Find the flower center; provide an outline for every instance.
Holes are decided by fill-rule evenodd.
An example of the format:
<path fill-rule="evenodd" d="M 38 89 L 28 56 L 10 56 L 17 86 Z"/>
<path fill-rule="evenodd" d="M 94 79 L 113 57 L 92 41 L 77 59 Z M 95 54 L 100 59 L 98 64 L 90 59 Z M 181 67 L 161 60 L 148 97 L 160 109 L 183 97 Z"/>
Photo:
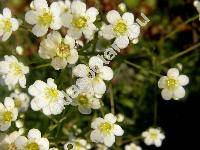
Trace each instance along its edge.
<path fill-rule="evenodd" d="M 30 143 L 26 146 L 26 150 L 39 150 L 39 147 L 37 143 L 33 142 L 31 143 Z"/>
<path fill-rule="evenodd" d="M 11 31 L 12 25 L 10 21 L 10 19 L 6 19 L 4 22 L 4 28 L 6 32 L 7 32 Z"/>
<path fill-rule="evenodd" d="M 47 99 L 50 99 L 50 101 L 56 101 L 58 97 L 59 94 L 57 89 L 53 88 L 47 88 L 46 91 L 46 95 Z"/>
<path fill-rule="evenodd" d="M 123 20 L 119 20 L 115 25 L 113 30 L 115 30 L 113 31 L 119 35 L 122 35 L 126 33 L 128 29 L 127 25 L 126 24 Z"/>
<path fill-rule="evenodd" d="M 12 113 L 9 111 L 7 111 L 3 113 L 3 120 L 6 124 L 7 123 L 11 122 L 13 114 L 12 116 Z"/>
<path fill-rule="evenodd" d="M 8 145 L 8 149 L 6 150 L 17 150 L 17 148 L 15 144 L 13 143 L 12 143 Z"/>
<path fill-rule="evenodd" d="M 79 29 L 84 28 L 87 24 L 87 18 L 82 16 L 80 17 L 74 17 L 72 22 L 73 26 Z"/>
<path fill-rule="evenodd" d="M 64 43 L 65 42 L 61 42 L 61 44 L 59 44 L 57 52 L 57 55 L 62 58 L 65 58 L 69 56 L 70 54 L 70 46 L 69 45 Z"/>
<path fill-rule="evenodd" d="M 177 80 L 176 80 L 172 78 L 168 78 L 166 81 L 167 88 L 170 89 L 174 89 L 177 85 L 178 87 L 178 84 Z"/>
<path fill-rule="evenodd" d="M 14 104 L 15 102 L 15 107 L 20 108 L 22 105 L 21 101 L 19 100 L 21 99 L 15 99 Z"/>
<path fill-rule="evenodd" d="M 44 26 L 49 26 L 51 23 L 53 19 L 53 18 L 52 14 L 48 11 L 44 10 L 43 14 L 40 16 L 39 15 L 39 20 L 40 24 L 42 24 Z"/>
<path fill-rule="evenodd" d="M 79 104 L 86 107 L 90 105 L 90 104 L 89 100 L 86 96 L 82 95 L 78 97 L 78 100 Z"/>
<path fill-rule="evenodd" d="M 14 74 L 15 75 L 21 75 L 22 74 L 22 70 L 20 66 L 16 63 L 11 63 L 10 66 L 9 66 Z"/>
<path fill-rule="evenodd" d="M 111 133 L 113 129 L 113 125 L 107 122 L 103 122 L 105 123 L 101 123 L 99 127 L 100 131 L 104 133 L 105 134 L 110 134 Z"/>
<path fill-rule="evenodd" d="M 151 138 L 154 140 L 156 140 L 158 138 L 158 134 L 154 132 L 150 133 Z"/>

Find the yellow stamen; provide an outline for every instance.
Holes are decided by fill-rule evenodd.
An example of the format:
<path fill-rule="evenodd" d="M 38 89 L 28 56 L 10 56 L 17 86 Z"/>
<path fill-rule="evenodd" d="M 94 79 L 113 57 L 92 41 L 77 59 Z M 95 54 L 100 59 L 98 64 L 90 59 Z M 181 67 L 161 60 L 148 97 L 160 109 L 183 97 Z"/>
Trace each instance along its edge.
<path fill-rule="evenodd" d="M 56 101 L 58 97 L 59 94 L 57 89 L 53 88 L 47 88 L 46 91 L 46 95 L 47 99 L 50 99 L 52 101 Z"/>
<path fill-rule="evenodd" d="M 113 29 L 115 33 L 117 33 L 119 35 L 123 35 L 127 32 L 128 28 L 126 24 L 123 20 L 119 20 L 115 25 Z"/>
<path fill-rule="evenodd" d="M 113 125 L 107 122 L 103 122 L 105 123 L 101 123 L 99 127 L 100 131 L 104 133 L 105 134 L 110 134 L 111 133 L 113 129 Z"/>
<path fill-rule="evenodd" d="M 12 121 L 13 114 L 11 113 L 13 112 L 7 111 L 3 113 L 3 121 L 6 123 L 8 123 Z"/>
<path fill-rule="evenodd" d="M 178 84 L 177 80 L 176 80 L 172 78 L 168 78 L 166 81 L 167 88 L 169 89 L 173 89 L 178 86 Z"/>
<path fill-rule="evenodd" d="M 85 17 L 77 17 L 73 18 L 72 25 L 73 23 L 73 26 L 79 29 L 86 27 L 87 23 L 87 18 Z"/>
<path fill-rule="evenodd" d="M 52 12 L 50 12 L 46 10 L 45 9 L 43 13 L 40 17 L 39 15 L 39 21 L 41 25 L 45 26 L 49 26 L 51 23 L 53 19 L 53 17 L 51 13 Z"/>
<path fill-rule="evenodd" d="M 65 42 L 60 42 L 62 43 L 58 46 L 57 55 L 58 56 L 62 58 L 65 58 L 69 56 L 70 54 L 70 46 L 64 43 Z"/>
<path fill-rule="evenodd" d="M 25 150 L 39 150 L 39 147 L 37 143 L 33 142 L 31 143 L 30 143 L 26 146 Z"/>

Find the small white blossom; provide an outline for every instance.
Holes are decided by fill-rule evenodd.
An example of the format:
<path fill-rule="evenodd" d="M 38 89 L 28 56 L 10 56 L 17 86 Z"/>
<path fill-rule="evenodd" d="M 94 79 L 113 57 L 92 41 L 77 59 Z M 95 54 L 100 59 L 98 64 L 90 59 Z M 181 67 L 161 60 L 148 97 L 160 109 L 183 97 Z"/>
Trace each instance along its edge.
<path fill-rule="evenodd" d="M 126 4 L 124 3 L 120 3 L 118 6 L 118 7 L 121 12 L 126 12 L 127 8 L 126 9 Z"/>
<path fill-rule="evenodd" d="M 116 10 L 112 10 L 110 11 L 109 11 L 106 17 L 108 21 L 110 24 L 103 27 L 103 29 L 101 33 L 104 38 L 108 40 L 115 39 L 114 43 L 120 48 L 123 49 L 127 47 L 129 43 L 129 40 L 137 39 L 140 33 L 140 26 L 136 23 L 134 21 L 134 15 L 131 13 L 127 12 L 122 15 L 122 18 L 120 15 Z"/>
<path fill-rule="evenodd" d="M 41 137 L 41 132 L 37 129 L 33 129 L 29 130 L 27 138 L 24 136 L 20 136 L 16 139 L 15 143 L 17 147 L 17 149 L 22 150 L 49 150 L 49 143 L 48 139 Z"/>
<path fill-rule="evenodd" d="M 18 61 L 16 57 L 14 56 L 6 56 L 8 55 L 4 56 L 5 60 L 4 61 L 0 61 L 0 74 L 4 80 L 5 84 L 9 86 L 8 87 L 10 90 L 14 88 L 18 82 L 22 88 L 24 88 L 26 87 L 26 79 L 25 74 L 29 73 L 29 68 L 22 63 Z"/>
<path fill-rule="evenodd" d="M 67 34 L 75 39 L 79 39 L 82 35 L 82 33 L 84 34 L 87 39 L 91 39 L 96 31 L 97 31 L 97 27 L 94 24 L 96 17 L 99 13 L 97 9 L 93 7 L 86 9 L 86 4 L 78 0 L 74 1 L 73 1 L 71 5 L 71 13 L 64 13 L 61 17 L 61 19 L 63 23 L 63 25 L 69 29 Z"/>
<path fill-rule="evenodd" d="M 22 120 L 17 120 L 16 119 L 15 124 L 17 128 L 21 128 L 25 125 L 24 124 Z"/>
<path fill-rule="evenodd" d="M 148 129 L 149 130 L 143 132 L 142 135 L 142 136 L 144 139 L 144 143 L 147 145 L 156 145 L 154 146 L 159 147 L 162 145 L 162 141 L 165 139 L 165 135 L 163 133 L 162 134 L 160 129 L 153 128 L 152 128 Z"/>
<path fill-rule="evenodd" d="M 77 77 L 79 77 L 79 79 L 77 79 L 76 84 L 81 90 L 86 91 L 90 91 L 94 92 L 95 96 L 99 98 L 101 98 L 104 93 L 105 93 L 106 89 L 106 85 L 104 82 L 104 80 L 110 81 L 113 77 L 113 72 L 111 68 L 103 65 L 103 61 L 98 57 L 96 56 L 94 56 L 90 58 L 89 62 L 89 66 L 87 66 L 84 64 L 80 64 L 73 68 L 73 75 L 75 75 Z"/>
<path fill-rule="evenodd" d="M 2 141 L 0 141 L 0 149 L 3 150 L 17 150 L 17 148 L 15 144 L 16 139 L 20 136 L 20 133 L 16 131 L 13 132 L 8 135 L 5 135 Z"/>
<path fill-rule="evenodd" d="M 13 98 L 15 105 L 16 109 L 17 107 L 19 112 L 23 112 L 27 111 L 27 110 L 29 106 L 30 98 L 26 93 L 20 92 L 14 91 L 16 92 L 11 93 L 10 97 Z"/>
<path fill-rule="evenodd" d="M 125 150 L 142 150 L 140 146 L 138 146 L 134 143 L 130 143 L 130 144 L 125 146 Z"/>
<path fill-rule="evenodd" d="M 39 55 L 44 59 L 52 59 L 51 65 L 57 70 L 62 69 L 64 69 L 68 63 L 70 64 L 74 64 L 77 62 L 78 58 L 78 53 L 75 47 L 75 40 L 70 37 L 67 34 L 63 39 L 60 33 L 56 31 L 53 31 L 47 35 L 47 39 L 45 39 L 41 42 L 39 50 Z"/>
<path fill-rule="evenodd" d="M 101 107 L 100 104 L 100 99 L 96 98 L 94 94 L 92 92 L 88 92 L 86 93 L 82 92 L 75 98 L 74 98 L 71 104 L 71 105 L 76 106 L 78 106 L 78 109 L 80 113 L 85 114 L 89 114 L 91 113 L 91 109 L 99 109 Z M 70 91 L 69 93 L 67 89 L 66 91 L 70 96 Z"/>
<path fill-rule="evenodd" d="M 122 114 L 118 114 L 117 117 L 117 122 L 123 122 L 124 120 L 124 115 Z"/>
<path fill-rule="evenodd" d="M 195 6 L 199 14 L 199 21 L 200 19 L 200 1 L 195 0 L 193 4 L 194 6 L 194 8 Z"/>
<path fill-rule="evenodd" d="M 91 149 L 91 145 L 87 143 L 88 142 L 84 139 L 78 138 L 77 139 L 73 139 L 69 142 L 64 145 L 64 150 L 70 150 L 68 149 L 73 150 L 86 150 Z"/>
<path fill-rule="evenodd" d="M 21 46 L 17 46 L 16 48 L 16 52 L 18 55 L 22 55 L 24 50 Z"/>
<path fill-rule="evenodd" d="M 12 98 L 8 97 L 6 97 L 4 101 L 4 106 L 1 102 L 0 105 L 0 131 L 5 131 L 11 126 L 11 122 L 16 120 L 18 115 L 18 111 L 17 108 L 15 108 L 14 102 Z"/>
<path fill-rule="evenodd" d="M 104 116 L 104 118 L 96 118 L 91 124 L 91 128 L 94 129 L 91 133 L 90 138 L 93 142 L 98 143 L 104 143 L 107 147 L 111 147 L 114 144 L 115 140 L 115 136 L 122 136 L 124 132 L 122 128 L 119 125 L 115 124 L 116 120 L 116 118 L 113 114 L 109 113 Z"/>
<path fill-rule="evenodd" d="M 57 30 L 61 28 L 62 24 L 60 18 L 60 8 L 58 3 L 57 2 L 53 2 L 50 6 L 49 8 L 46 0 L 33 0 L 32 5 L 32 10 L 29 10 L 25 15 L 25 19 L 29 24 L 34 25 L 33 29 L 32 30 L 33 34 L 37 36 L 38 37 L 40 37 L 46 34 L 49 28 L 50 28 L 53 30 Z"/>
<path fill-rule="evenodd" d="M 54 83 L 54 79 L 48 78 L 46 83 L 40 80 L 35 81 L 35 83 L 28 88 L 28 93 L 34 97 L 31 101 L 31 108 L 35 111 L 42 110 L 45 115 L 49 115 L 53 114 L 55 115 L 59 114 L 63 111 L 65 103 L 64 96 L 62 92 L 57 89 L 57 85 Z"/>
<path fill-rule="evenodd" d="M 185 89 L 182 87 L 189 83 L 189 78 L 185 75 L 179 75 L 179 70 L 175 68 L 170 68 L 172 69 L 169 69 L 166 76 L 161 77 L 159 81 L 158 82 L 158 87 L 162 89 L 163 89 L 161 93 L 163 99 L 165 100 L 169 100 L 173 98 L 174 100 L 178 100 L 184 97 L 185 95 Z"/>
<path fill-rule="evenodd" d="M 9 8 L 4 8 L 3 10 L 3 14 L 4 15 L 0 14 L 0 39 L 3 41 L 9 40 L 8 39 L 11 35 L 13 31 L 15 31 L 19 28 L 19 24 L 17 20 L 18 19 L 12 18 L 12 16 L 11 12 Z"/>

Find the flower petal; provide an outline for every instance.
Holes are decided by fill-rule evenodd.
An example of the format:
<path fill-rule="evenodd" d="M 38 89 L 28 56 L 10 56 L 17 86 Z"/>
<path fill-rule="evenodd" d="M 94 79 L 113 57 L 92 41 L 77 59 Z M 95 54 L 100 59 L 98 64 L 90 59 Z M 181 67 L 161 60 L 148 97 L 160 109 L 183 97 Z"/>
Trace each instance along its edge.
<path fill-rule="evenodd" d="M 188 84 L 189 82 L 189 78 L 185 75 L 180 75 L 178 78 L 178 80 L 181 86 L 184 86 Z"/>
<path fill-rule="evenodd" d="M 132 25 L 134 22 L 134 15 L 131 13 L 127 12 L 122 15 L 122 19 L 126 21 L 128 24 L 128 25 Z"/>
<path fill-rule="evenodd" d="M 173 92 L 172 91 L 167 89 L 163 89 L 161 93 L 163 99 L 166 100 L 170 100 L 173 96 Z"/>
<path fill-rule="evenodd" d="M 25 15 L 25 21 L 30 24 L 33 25 L 37 23 L 37 12 L 33 10 L 28 11 Z"/>
<path fill-rule="evenodd" d="M 114 134 L 117 136 L 122 136 L 124 134 L 124 130 L 118 125 L 115 124 L 114 127 Z"/>
<path fill-rule="evenodd" d="M 93 7 L 89 8 L 86 12 L 86 14 L 89 18 L 89 22 L 92 23 L 96 20 L 96 17 L 99 13 L 97 9 Z"/>
<path fill-rule="evenodd" d="M 185 95 L 185 89 L 181 86 L 177 87 L 174 91 L 174 97 L 179 99 L 184 97 Z"/>
<path fill-rule="evenodd" d="M 167 75 L 167 76 L 171 77 L 176 78 L 179 76 L 179 70 L 175 68 L 172 68 L 168 70 Z"/>
<path fill-rule="evenodd" d="M 113 32 L 113 28 L 112 30 L 113 26 L 111 25 L 105 25 L 102 30 L 102 32 L 101 32 L 103 37 L 108 40 L 110 40 L 114 38 L 115 37 Z"/>
<path fill-rule="evenodd" d="M 64 58 L 56 57 L 52 59 L 51 65 L 51 67 L 52 65 L 55 70 L 64 69 L 66 67 L 67 63 L 66 59 Z"/>
<path fill-rule="evenodd" d="M 86 77 L 88 75 L 89 71 L 88 65 L 87 67 L 85 64 L 80 64 L 74 67 L 72 72 L 74 73 L 72 74 L 78 77 Z"/>
<path fill-rule="evenodd" d="M 38 37 L 44 36 L 47 32 L 48 30 L 48 28 L 40 25 L 36 24 L 33 28 L 32 30 L 33 34 L 37 36 Z"/>
<path fill-rule="evenodd" d="M 102 74 L 102 78 L 105 80 L 109 80 L 108 81 L 112 79 L 113 77 L 113 71 L 110 67 L 106 66 L 104 66 L 104 68 L 103 66 L 101 70 Z"/>
<path fill-rule="evenodd" d="M 122 37 L 115 38 L 117 39 L 113 42 L 121 49 L 123 49 L 127 47 L 129 43 L 129 41 L 128 37 L 124 36 Z"/>
<path fill-rule="evenodd" d="M 41 132 L 37 129 L 31 129 L 30 131 L 29 129 L 28 135 L 28 139 L 35 140 L 36 139 L 40 139 L 41 137 Z"/>
<path fill-rule="evenodd" d="M 86 4 L 80 1 L 73 1 L 71 5 L 71 10 L 73 14 L 81 15 L 81 14 L 85 13 L 86 9 Z"/>
<path fill-rule="evenodd" d="M 111 113 L 107 114 L 104 116 L 104 118 L 105 120 L 114 124 L 115 123 L 117 118 Z"/>
<path fill-rule="evenodd" d="M 38 10 L 36 11 L 40 11 L 40 10 L 45 8 L 46 10 L 48 8 L 48 4 L 46 0 L 35 0 L 33 1 L 34 9 Z"/>
<path fill-rule="evenodd" d="M 166 84 L 167 76 L 164 76 L 160 78 L 158 82 L 158 87 L 161 88 L 165 88 Z"/>
<path fill-rule="evenodd" d="M 89 65 L 90 69 L 94 69 L 92 68 L 94 67 L 98 66 L 96 67 L 101 68 L 103 67 L 103 62 L 98 56 L 95 56 L 91 57 L 89 61 Z"/>
<path fill-rule="evenodd" d="M 115 137 L 112 133 L 111 135 L 104 137 L 104 143 L 107 147 L 111 147 L 113 145 L 115 141 Z"/>
<path fill-rule="evenodd" d="M 4 8 L 3 11 L 3 16 L 7 18 L 11 18 L 12 15 L 10 9 L 8 8 Z"/>
<path fill-rule="evenodd" d="M 108 12 L 106 16 L 107 20 L 110 24 L 113 24 L 120 19 L 121 19 L 121 17 L 119 13 L 119 12 L 116 11 L 116 10 L 112 10 Z"/>
<path fill-rule="evenodd" d="M 130 26 L 129 31 L 129 36 L 130 40 L 132 40 L 138 38 L 138 37 L 140 33 L 140 26 L 138 24 L 134 23 L 134 24 Z"/>
<path fill-rule="evenodd" d="M 74 49 L 70 51 L 70 55 L 67 57 L 67 62 L 70 64 L 75 64 L 78 60 L 78 52 Z"/>

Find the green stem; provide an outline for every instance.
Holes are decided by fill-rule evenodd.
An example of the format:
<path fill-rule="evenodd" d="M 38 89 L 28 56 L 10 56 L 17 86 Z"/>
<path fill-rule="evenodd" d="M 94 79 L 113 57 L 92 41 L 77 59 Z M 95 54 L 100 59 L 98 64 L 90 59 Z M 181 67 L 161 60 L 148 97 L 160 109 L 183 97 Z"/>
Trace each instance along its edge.
<path fill-rule="evenodd" d="M 162 65 L 167 63 L 174 59 L 175 59 L 181 56 L 194 50 L 200 46 L 200 42 L 190 47 L 185 50 L 178 53 L 162 61 L 161 62 L 160 64 Z"/>
<path fill-rule="evenodd" d="M 109 86 L 109 92 L 110 94 L 109 95 L 110 99 L 111 111 L 112 114 L 115 114 L 115 111 L 114 104 L 115 106 L 114 101 L 113 93 L 112 82 Z"/>
<path fill-rule="evenodd" d="M 187 24 L 199 18 L 199 15 L 198 15 L 196 16 L 195 16 L 191 18 L 190 18 L 183 23 L 176 27 L 175 30 L 166 35 L 163 39 L 164 40 L 165 40 L 172 36 L 179 31 L 182 26 Z"/>
<path fill-rule="evenodd" d="M 46 63 L 48 64 L 42 64 L 35 67 L 32 68 L 34 69 L 38 69 L 50 66 L 50 63 Z"/>
<path fill-rule="evenodd" d="M 162 77 L 163 76 L 159 74 L 152 71 L 146 69 L 141 66 L 138 65 L 131 62 L 125 60 L 124 62 L 127 64 L 136 68 L 143 71 L 156 76 L 158 77 Z"/>

